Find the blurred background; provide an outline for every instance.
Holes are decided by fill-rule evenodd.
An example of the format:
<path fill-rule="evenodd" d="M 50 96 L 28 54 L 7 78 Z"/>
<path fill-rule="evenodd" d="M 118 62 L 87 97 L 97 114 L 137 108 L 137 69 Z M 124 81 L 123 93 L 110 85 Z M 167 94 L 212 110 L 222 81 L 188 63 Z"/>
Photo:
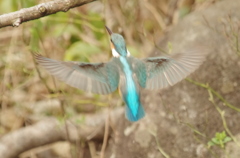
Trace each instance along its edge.
<path fill-rule="evenodd" d="M 54 117 L 61 121 L 65 120 L 80 114 L 94 114 L 106 108 L 110 105 L 114 105 L 112 108 L 125 106 L 117 91 L 109 95 L 102 95 L 88 94 L 80 90 L 71 87 L 53 78 L 43 69 L 36 65 L 31 52 L 36 52 L 53 59 L 69 61 L 96 62 L 106 62 L 112 57 L 109 42 L 109 38 L 104 26 L 108 26 L 114 32 L 122 34 L 126 41 L 128 49 L 133 56 L 140 58 L 148 57 L 153 49 L 164 49 L 157 46 L 158 41 L 163 37 L 166 32 L 185 18 L 189 14 L 193 12 L 203 10 L 215 4 L 221 0 L 144 0 L 140 1 L 124 0 L 103 0 L 87 4 L 80 7 L 71 9 L 67 12 L 62 12 L 39 19 L 21 24 L 18 28 L 8 27 L 0 29 L 0 102 L 0 137 L 10 132 L 23 128 L 48 117 Z M 48 1 L 32 0 L 0 0 L 0 14 L 10 13 L 21 9 L 30 7 Z M 59 143 L 51 146 L 57 154 L 57 157 L 70 157 L 68 152 L 62 154 L 59 150 Z M 37 150 L 34 152 L 27 152 L 19 157 L 22 158 L 29 157 L 40 157 Z M 62 143 L 62 145 L 70 149 L 71 145 Z M 84 115 L 81 119 L 76 121 L 80 122 L 84 120 Z M 81 148 L 89 148 L 84 145 Z M 48 156 L 41 156 L 45 158 Z"/>

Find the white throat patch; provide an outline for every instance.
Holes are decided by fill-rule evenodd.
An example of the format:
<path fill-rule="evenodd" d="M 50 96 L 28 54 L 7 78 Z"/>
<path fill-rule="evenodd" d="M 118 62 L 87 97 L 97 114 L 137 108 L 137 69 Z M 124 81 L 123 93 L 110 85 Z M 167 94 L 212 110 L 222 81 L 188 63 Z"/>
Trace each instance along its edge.
<path fill-rule="evenodd" d="M 119 57 L 120 57 L 119 53 L 113 48 L 112 49 L 112 54 L 113 56 L 118 58 Z M 131 56 L 130 55 L 130 53 L 127 49 L 127 57 Z"/>
<path fill-rule="evenodd" d="M 127 55 L 129 58 L 130 54 L 130 53 L 127 49 Z"/>
<path fill-rule="evenodd" d="M 113 48 L 112 49 L 112 54 L 113 56 L 119 58 L 117 57 L 121 57 L 120 56 L 117 51 Z"/>

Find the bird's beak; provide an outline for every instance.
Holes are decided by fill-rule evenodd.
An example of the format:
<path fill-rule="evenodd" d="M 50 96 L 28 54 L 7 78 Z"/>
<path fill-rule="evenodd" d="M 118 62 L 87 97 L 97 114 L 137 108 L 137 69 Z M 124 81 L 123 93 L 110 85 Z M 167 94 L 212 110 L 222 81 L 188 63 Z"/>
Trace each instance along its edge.
<path fill-rule="evenodd" d="M 112 33 L 112 31 L 106 26 L 105 26 L 107 31 L 109 34 L 110 36 Z"/>

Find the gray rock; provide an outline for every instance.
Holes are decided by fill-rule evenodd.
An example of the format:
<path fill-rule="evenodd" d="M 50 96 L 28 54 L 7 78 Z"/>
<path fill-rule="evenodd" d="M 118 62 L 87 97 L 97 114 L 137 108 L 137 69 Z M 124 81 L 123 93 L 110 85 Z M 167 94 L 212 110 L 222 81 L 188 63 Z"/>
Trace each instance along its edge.
<path fill-rule="evenodd" d="M 211 147 L 211 151 L 206 147 L 209 140 L 214 137 L 216 132 L 222 132 L 224 128 L 220 114 L 216 109 L 213 103 L 209 101 L 209 94 L 207 89 L 196 85 L 185 80 L 167 89 L 158 91 L 144 91 L 142 99 L 146 109 L 147 117 L 136 123 L 131 123 L 124 119 L 119 122 L 118 127 L 119 134 L 114 137 L 115 142 L 107 149 L 115 158 L 134 158 L 163 157 L 164 152 L 172 158 L 201 158 L 219 156 L 224 155 L 224 150 L 217 146 Z M 192 13 L 186 17 L 169 31 L 159 42 L 160 47 L 166 47 L 169 41 L 173 46 L 173 51 L 182 51 L 191 48 L 195 48 L 199 49 L 199 45 L 203 45 L 207 47 L 209 53 L 205 62 L 201 65 L 199 69 L 189 76 L 192 80 L 207 84 L 224 98 L 228 102 L 238 108 L 240 108 L 240 57 L 236 50 L 236 37 L 240 35 L 238 29 L 240 22 L 240 1 L 232 0 L 221 1 L 210 7 L 205 10 Z M 239 112 L 228 107 L 218 98 L 214 94 L 215 105 L 225 112 L 225 118 L 227 122 L 227 126 L 234 135 L 238 134 L 240 130 L 239 122 L 240 118 Z M 124 131 L 133 124 L 137 127 L 129 134 L 124 136 Z M 157 49 L 153 51 L 152 56 L 158 56 L 161 54 Z M 155 125 L 156 129 L 149 129 L 149 124 Z"/>

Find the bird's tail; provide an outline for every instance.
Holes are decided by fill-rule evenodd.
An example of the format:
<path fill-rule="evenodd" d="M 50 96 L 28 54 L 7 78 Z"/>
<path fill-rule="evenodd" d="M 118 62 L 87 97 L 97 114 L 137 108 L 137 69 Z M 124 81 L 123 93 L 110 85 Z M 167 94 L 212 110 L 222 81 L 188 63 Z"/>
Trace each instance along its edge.
<path fill-rule="evenodd" d="M 145 114 L 143 106 L 142 106 L 140 102 L 138 106 L 138 110 L 135 117 L 134 115 L 128 106 L 129 105 L 124 106 L 126 107 L 126 114 L 125 112 L 126 117 L 129 121 L 133 122 L 137 121 L 145 116 Z"/>

